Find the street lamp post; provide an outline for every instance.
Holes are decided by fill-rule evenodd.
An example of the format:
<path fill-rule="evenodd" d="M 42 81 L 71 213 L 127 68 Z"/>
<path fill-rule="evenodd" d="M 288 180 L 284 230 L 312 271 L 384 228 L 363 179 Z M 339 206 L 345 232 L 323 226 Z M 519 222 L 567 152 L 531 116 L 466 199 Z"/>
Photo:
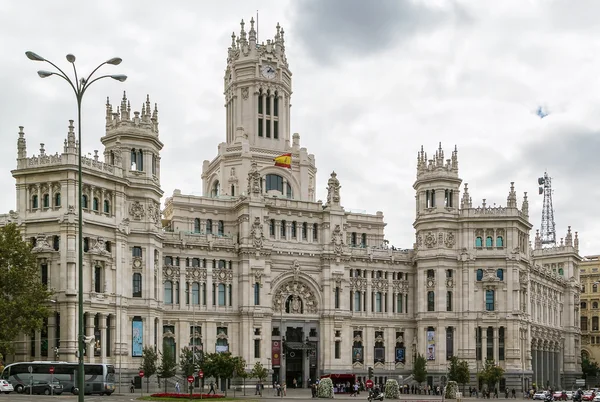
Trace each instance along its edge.
<path fill-rule="evenodd" d="M 37 71 L 40 78 L 46 78 L 55 75 L 63 79 L 70 85 L 74 92 L 77 100 L 78 124 L 78 232 L 78 302 L 79 321 L 78 342 L 78 401 L 83 402 L 85 386 L 84 381 L 84 346 L 85 348 L 83 313 L 83 241 L 82 228 L 83 224 L 82 191 L 82 161 L 81 108 L 83 96 L 90 85 L 99 80 L 105 78 L 111 78 L 123 83 L 128 77 L 124 75 L 104 75 L 91 79 L 95 72 L 106 64 L 119 65 L 123 59 L 116 57 L 112 58 L 100 64 L 85 78 L 84 77 L 78 78 L 77 70 L 75 64 L 76 57 L 70 53 L 66 57 L 67 61 L 72 65 L 75 78 L 73 82 L 68 75 L 56 65 L 52 62 L 29 50 L 25 54 L 30 60 L 35 61 L 46 62 L 55 68 L 58 72 L 47 71 L 43 70 Z"/>

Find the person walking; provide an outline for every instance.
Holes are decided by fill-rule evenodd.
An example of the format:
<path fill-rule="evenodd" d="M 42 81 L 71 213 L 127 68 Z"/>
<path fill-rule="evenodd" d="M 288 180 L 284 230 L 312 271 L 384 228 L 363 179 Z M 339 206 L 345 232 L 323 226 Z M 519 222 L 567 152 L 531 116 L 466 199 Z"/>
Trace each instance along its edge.
<path fill-rule="evenodd" d="M 175 389 L 176 393 L 180 393 L 180 385 L 178 381 L 175 384 Z"/>
<path fill-rule="evenodd" d="M 211 394 L 216 394 L 215 390 L 215 386 L 214 382 L 211 381 L 210 384 L 210 389 L 208 393 L 208 394 L 213 393 Z"/>

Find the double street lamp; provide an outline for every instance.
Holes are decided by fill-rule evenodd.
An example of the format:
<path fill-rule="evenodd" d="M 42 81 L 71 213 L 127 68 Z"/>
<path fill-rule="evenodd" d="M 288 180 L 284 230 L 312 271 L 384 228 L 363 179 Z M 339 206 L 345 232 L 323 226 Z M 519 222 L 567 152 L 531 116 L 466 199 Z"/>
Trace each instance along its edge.
<path fill-rule="evenodd" d="M 84 353 L 85 341 L 83 303 L 83 239 L 82 228 L 83 224 L 82 187 L 82 159 L 81 122 L 81 108 L 83 96 L 91 84 L 101 79 L 108 78 L 123 82 L 127 79 L 127 75 L 103 75 L 92 79 L 93 75 L 105 64 L 118 65 L 122 62 L 122 59 L 117 57 L 112 58 L 100 64 L 85 78 L 83 77 L 79 78 L 75 64 L 76 57 L 70 53 L 66 57 L 67 61 L 72 65 L 75 80 L 71 80 L 65 72 L 52 62 L 31 51 L 26 51 L 26 57 L 33 61 L 45 62 L 49 64 L 57 70 L 58 72 L 42 70 L 38 71 L 38 75 L 42 78 L 46 78 L 55 75 L 65 80 L 73 90 L 77 99 L 78 122 L 78 234 L 78 300 L 79 320 L 78 343 L 78 402 L 84 402 L 85 383 L 84 366 Z"/>

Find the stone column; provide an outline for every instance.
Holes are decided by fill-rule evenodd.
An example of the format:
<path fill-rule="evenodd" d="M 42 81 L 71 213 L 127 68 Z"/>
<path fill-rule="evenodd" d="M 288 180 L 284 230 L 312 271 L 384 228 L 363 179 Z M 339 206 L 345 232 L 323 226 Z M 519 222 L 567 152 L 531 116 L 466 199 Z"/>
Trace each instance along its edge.
<path fill-rule="evenodd" d="M 537 384 L 538 382 L 538 378 L 539 370 L 537 362 L 537 343 L 533 342 L 532 343 L 532 364 L 533 378 L 533 382 Z"/>
<path fill-rule="evenodd" d="M 106 333 L 107 335 L 106 319 L 107 315 L 99 313 L 99 329 L 98 327 L 100 334 L 100 361 L 105 363 L 107 354 L 106 351 Z"/>
<path fill-rule="evenodd" d="M 89 312 L 88 312 L 86 316 L 86 328 L 85 335 L 89 337 L 94 335 L 94 314 Z M 94 342 L 85 345 L 86 350 L 87 362 L 93 362 L 94 356 Z"/>
<path fill-rule="evenodd" d="M 274 117 L 274 94 L 270 94 L 268 100 L 270 104 L 270 119 L 265 122 L 270 125 L 270 130 L 271 138 L 274 138 L 274 123 L 273 125 Z M 284 190 L 285 192 L 285 188 L 284 186 Z"/>
<path fill-rule="evenodd" d="M 48 357 L 50 360 L 54 360 L 54 349 L 56 346 L 56 312 L 52 312 L 48 319 L 47 331 L 48 343 Z"/>
<path fill-rule="evenodd" d="M 108 353 L 112 358 L 116 357 L 116 346 L 117 342 L 116 333 L 116 324 L 117 318 L 115 314 L 111 314 L 110 317 L 110 328 L 108 329 L 110 332 L 110 343 L 108 343 L 108 339 L 107 337 L 106 348 Z"/>

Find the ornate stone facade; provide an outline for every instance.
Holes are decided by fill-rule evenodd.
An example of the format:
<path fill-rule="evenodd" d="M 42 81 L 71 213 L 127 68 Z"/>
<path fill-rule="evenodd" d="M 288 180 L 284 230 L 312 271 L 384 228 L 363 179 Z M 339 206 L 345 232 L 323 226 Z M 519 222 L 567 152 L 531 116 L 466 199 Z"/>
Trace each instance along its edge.
<path fill-rule="evenodd" d="M 552 249 L 530 248 L 531 227 L 526 194 L 519 210 L 512 184 L 507 207 L 474 206 L 466 184 L 461 198 L 457 150 L 446 160 L 441 146 L 430 159 L 422 149 L 417 158 L 415 244 L 404 249 L 389 246 L 384 235 L 383 213 L 353 213 L 343 208 L 340 179 L 335 172 L 328 178 L 325 202 L 315 200 L 316 158 L 300 145 L 300 136 L 289 132 L 291 75 L 285 54 L 284 31 L 278 26 L 274 40 L 258 45 L 252 21 L 247 34 L 244 24 L 230 46 L 225 76 L 226 134 L 215 159 L 202 163 L 203 196 L 187 195 L 176 189 L 165 201 L 161 219 L 158 205 L 161 194 L 157 111 L 148 102 L 132 118 L 126 98 L 115 113 L 107 103 L 104 163 L 95 158 L 83 163 L 88 207 L 84 208 L 86 329 L 99 336 L 99 345 L 85 357 L 90 361 L 121 361 L 123 368 L 135 373 L 141 360 L 131 335 L 132 325 L 142 326 L 143 344 L 176 349 L 193 343 L 207 352 L 228 350 L 245 358 L 250 368 L 258 361 L 271 369 L 276 379 L 305 381 L 324 374 L 353 372 L 362 378 L 372 366 L 378 380 L 410 375 L 417 352 L 428 357 L 429 384 L 438 385 L 452 355 L 468 361 L 476 385 L 475 373 L 489 357 L 505 368 L 507 374 L 501 385 L 519 390 L 534 382 L 570 386 L 579 368 L 579 262 L 577 236 Z M 62 155 L 27 158 L 23 129 L 18 137 L 17 211 L 3 217 L 4 222 L 18 222 L 48 273 L 48 282 L 57 292 L 56 314 L 48 323 L 49 345 L 59 345 L 60 358 L 73 361 L 76 344 L 76 177 L 70 173 L 78 155 L 72 123 Z M 33 357 L 28 346 L 18 348 L 16 360 L 50 359 L 38 333 Z M 291 153 L 291 169 L 272 166 L 274 156 Z M 257 76 L 248 80 L 248 65 Z"/>

